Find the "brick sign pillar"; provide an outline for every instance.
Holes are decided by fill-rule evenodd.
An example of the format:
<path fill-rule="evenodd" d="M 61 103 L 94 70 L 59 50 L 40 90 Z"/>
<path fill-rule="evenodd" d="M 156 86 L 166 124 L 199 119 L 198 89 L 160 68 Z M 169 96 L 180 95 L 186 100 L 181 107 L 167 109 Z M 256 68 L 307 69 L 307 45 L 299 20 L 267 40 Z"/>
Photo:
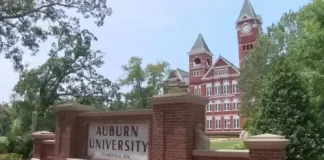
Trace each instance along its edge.
<path fill-rule="evenodd" d="M 79 113 L 84 112 L 91 111 L 94 109 L 90 106 L 83 105 L 72 103 L 66 104 L 60 105 L 55 107 L 56 111 L 56 120 L 55 143 L 56 141 L 54 152 L 55 160 L 66 160 L 66 158 L 82 158 L 85 154 L 85 150 L 82 148 L 84 144 L 83 145 L 85 137 L 81 137 L 85 135 L 86 127 L 78 118 Z"/>
<path fill-rule="evenodd" d="M 44 140 L 54 140 L 55 136 L 54 133 L 49 132 L 45 131 L 38 131 L 40 132 L 35 132 L 32 134 L 33 140 L 33 158 L 41 159 L 41 157 L 44 151 L 41 149 L 43 149 L 43 145 L 42 144 Z"/>
<path fill-rule="evenodd" d="M 194 150 L 195 140 L 194 136 L 195 134 L 195 128 L 198 124 L 204 126 L 205 122 L 205 106 L 208 102 L 208 99 L 198 96 L 193 95 L 189 93 L 171 93 L 162 95 L 154 96 L 151 100 L 153 107 L 153 115 L 151 141 L 152 139 L 152 146 L 150 147 L 151 151 L 151 160 L 173 160 L 177 159 L 182 160 L 192 160 L 192 151 Z"/>
<path fill-rule="evenodd" d="M 289 144 L 289 140 L 284 138 L 285 137 L 277 135 L 269 134 L 263 134 L 261 135 L 253 136 L 249 138 L 250 139 L 244 141 L 244 144 L 248 147 L 249 151 L 249 156 L 250 160 L 284 160 L 286 155 L 285 150 L 288 144 Z"/>

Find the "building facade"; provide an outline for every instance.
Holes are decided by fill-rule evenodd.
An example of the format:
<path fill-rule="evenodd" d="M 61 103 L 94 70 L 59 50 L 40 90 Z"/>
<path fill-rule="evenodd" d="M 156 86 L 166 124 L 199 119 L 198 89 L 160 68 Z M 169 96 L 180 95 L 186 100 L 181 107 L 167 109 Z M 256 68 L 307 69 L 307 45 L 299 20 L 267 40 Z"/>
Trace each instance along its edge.
<path fill-rule="evenodd" d="M 214 62 L 213 59 L 213 55 L 203 37 L 200 33 L 193 46 L 188 54 L 189 58 L 189 73 L 182 70 L 182 74 L 179 73 L 179 69 L 173 70 L 165 82 L 171 86 L 178 86 L 191 93 L 209 98 L 210 102 L 206 107 L 206 112 L 205 116 L 206 124 L 206 134 L 211 135 L 239 135 L 242 131 L 241 127 L 244 121 L 244 116 L 240 114 L 240 91 L 238 86 L 238 82 L 240 75 L 240 69 L 222 56 L 218 56 Z M 255 12 L 249 0 L 244 0 L 244 2 L 239 16 L 236 22 L 236 28 L 238 43 L 238 55 L 240 68 L 244 63 L 244 58 L 255 46 L 257 42 L 257 38 L 261 31 L 262 20 Z"/>
<path fill-rule="evenodd" d="M 168 93 L 169 89 L 172 87 L 178 87 L 184 91 L 188 91 L 189 83 L 189 73 L 185 71 L 178 68 L 177 69 L 171 70 L 167 79 L 165 82 L 165 84 L 163 90 L 164 93 Z"/>

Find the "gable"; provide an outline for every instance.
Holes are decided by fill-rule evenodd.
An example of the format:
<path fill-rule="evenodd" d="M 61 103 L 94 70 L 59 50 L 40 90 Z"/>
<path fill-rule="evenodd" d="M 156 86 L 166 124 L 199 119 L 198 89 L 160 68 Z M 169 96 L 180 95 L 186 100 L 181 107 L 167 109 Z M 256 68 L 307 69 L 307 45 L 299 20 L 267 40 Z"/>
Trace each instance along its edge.
<path fill-rule="evenodd" d="M 182 78 L 186 78 L 189 77 L 189 73 L 185 71 L 178 68 L 177 70 L 179 74 L 180 74 Z"/>
<path fill-rule="evenodd" d="M 229 68 L 228 66 L 229 74 L 239 74 L 239 72 L 237 70 L 230 66 Z"/>
<path fill-rule="evenodd" d="M 230 65 L 226 63 L 223 59 L 219 59 L 213 66 L 214 67 L 218 67 L 227 66 Z"/>
<path fill-rule="evenodd" d="M 174 78 L 178 78 L 177 73 L 176 75 L 175 71 L 171 71 L 169 75 L 168 79 Z"/>
<path fill-rule="evenodd" d="M 227 60 L 221 56 L 219 56 L 219 57 L 214 63 L 203 77 L 202 79 L 209 79 L 215 77 L 215 72 L 222 73 L 227 73 L 228 75 L 239 74 L 239 71 L 237 67 L 236 67 L 231 63 Z"/>

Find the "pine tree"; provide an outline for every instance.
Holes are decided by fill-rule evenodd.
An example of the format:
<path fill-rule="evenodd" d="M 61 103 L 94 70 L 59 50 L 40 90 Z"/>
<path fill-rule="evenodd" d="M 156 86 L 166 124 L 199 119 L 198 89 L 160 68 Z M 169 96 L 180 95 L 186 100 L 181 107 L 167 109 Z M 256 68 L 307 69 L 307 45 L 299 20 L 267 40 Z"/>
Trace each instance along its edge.
<path fill-rule="evenodd" d="M 315 115 L 312 115 L 310 103 L 310 99 L 307 92 L 306 87 L 295 71 L 285 57 L 280 57 L 272 67 L 268 78 L 269 80 L 264 89 L 262 97 L 261 104 L 258 108 L 252 124 L 251 134 L 256 134 L 267 133 L 283 135 L 288 139 L 290 139 L 290 143 L 287 148 L 287 160 L 316 160 L 322 159 L 323 151 L 323 146 L 320 142 L 322 133 L 320 133 L 320 129 L 316 123 Z"/>

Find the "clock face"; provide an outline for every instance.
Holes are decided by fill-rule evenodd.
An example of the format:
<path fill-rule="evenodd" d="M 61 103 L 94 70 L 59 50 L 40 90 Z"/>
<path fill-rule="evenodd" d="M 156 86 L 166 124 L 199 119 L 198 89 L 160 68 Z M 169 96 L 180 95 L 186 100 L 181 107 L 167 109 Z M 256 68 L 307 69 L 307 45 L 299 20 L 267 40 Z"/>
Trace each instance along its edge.
<path fill-rule="evenodd" d="M 247 24 L 243 24 L 241 28 L 241 32 L 245 34 L 246 34 L 250 33 L 252 28 L 251 25 Z"/>

